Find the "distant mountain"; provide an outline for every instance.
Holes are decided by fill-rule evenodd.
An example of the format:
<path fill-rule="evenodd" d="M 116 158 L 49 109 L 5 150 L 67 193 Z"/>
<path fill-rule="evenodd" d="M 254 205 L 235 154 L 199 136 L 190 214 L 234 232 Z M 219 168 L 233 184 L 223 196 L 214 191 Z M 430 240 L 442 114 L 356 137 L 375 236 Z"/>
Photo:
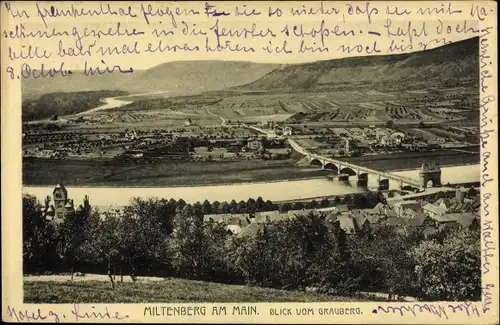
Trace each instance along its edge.
<path fill-rule="evenodd" d="M 477 82 L 479 71 L 479 39 L 476 37 L 429 50 L 405 54 L 357 57 L 338 59 L 301 64 L 290 65 L 277 69 L 255 81 L 235 88 L 243 90 L 325 90 L 338 87 L 343 88 L 350 86 L 373 86 L 377 85 L 389 88 L 427 87 L 431 85 L 453 86 L 469 82 Z"/>
<path fill-rule="evenodd" d="M 227 61 L 176 61 L 158 65 L 147 70 L 141 70 L 124 74 L 116 73 L 99 76 L 84 76 L 80 72 L 66 77 L 57 76 L 52 78 L 30 79 L 23 80 L 22 85 L 23 100 L 37 98 L 44 94 L 59 92 L 73 92 L 107 90 L 113 89 L 125 91 L 131 93 L 141 93 L 163 91 L 171 95 L 185 95 L 227 88 L 249 83 L 258 79 L 277 68 L 279 64 L 261 64 L 249 62 Z"/>

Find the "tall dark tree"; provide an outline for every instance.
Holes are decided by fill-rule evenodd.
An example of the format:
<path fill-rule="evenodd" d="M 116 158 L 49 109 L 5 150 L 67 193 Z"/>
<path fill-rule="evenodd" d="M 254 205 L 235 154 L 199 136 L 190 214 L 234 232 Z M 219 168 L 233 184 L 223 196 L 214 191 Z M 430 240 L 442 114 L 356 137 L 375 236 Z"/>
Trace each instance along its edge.
<path fill-rule="evenodd" d="M 250 214 L 252 214 L 256 212 L 256 208 L 257 208 L 256 204 L 256 200 L 252 198 L 249 198 L 247 201 L 247 212 Z"/>
<path fill-rule="evenodd" d="M 207 200 L 205 200 L 202 205 L 202 208 L 203 214 L 212 214 L 213 212 L 212 206 L 210 202 Z"/>
<path fill-rule="evenodd" d="M 305 209 L 305 205 L 301 202 L 295 202 L 293 205 L 293 210 L 301 210 Z"/>
<path fill-rule="evenodd" d="M 330 203 L 331 202 L 327 199 L 329 198 L 325 198 L 321 201 L 320 206 L 323 208 L 329 207 Z"/>
<path fill-rule="evenodd" d="M 272 201 L 268 200 L 264 203 L 263 209 L 262 207 L 262 211 L 271 211 L 275 210 L 275 207 Z"/>
<path fill-rule="evenodd" d="M 212 213 L 216 214 L 221 213 L 221 206 L 220 202 L 216 200 L 212 202 Z"/>
<path fill-rule="evenodd" d="M 229 209 L 230 213 L 238 213 L 238 206 L 237 202 L 233 199 L 233 201 L 232 199 L 229 205 Z"/>
<path fill-rule="evenodd" d="M 23 273 L 41 272 L 47 270 L 54 270 L 58 265 L 58 258 L 56 253 L 57 235 L 56 230 L 53 223 L 45 219 L 42 214 L 41 207 L 37 202 L 35 197 L 25 196 L 23 200 Z"/>
<path fill-rule="evenodd" d="M 255 203 L 255 210 L 256 212 L 265 211 L 263 210 L 264 208 L 265 202 L 262 197 L 258 197 Z"/>
<path fill-rule="evenodd" d="M 238 213 L 248 213 L 247 208 L 247 203 L 243 200 L 242 200 L 238 203 L 237 208 Z"/>
<path fill-rule="evenodd" d="M 203 221 L 196 216 L 194 210 L 191 205 L 186 205 L 182 211 L 176 216 L 174 224 L 174 232 L 169 247 L 169 251 L 172 257 L 172 265 L 179 275 L 188 278 L 199 278 L 202 268 L 202 262 L 204 253 L 203 240 Z"/>
<path fill-rule="evenodd" d="M 292 210 L 292 206 L 291 203 L 287 202 L 283 204 L 282 204 L 279 210 L 281 211 L 279 212 L 289 212 L 287 211 Z"/>

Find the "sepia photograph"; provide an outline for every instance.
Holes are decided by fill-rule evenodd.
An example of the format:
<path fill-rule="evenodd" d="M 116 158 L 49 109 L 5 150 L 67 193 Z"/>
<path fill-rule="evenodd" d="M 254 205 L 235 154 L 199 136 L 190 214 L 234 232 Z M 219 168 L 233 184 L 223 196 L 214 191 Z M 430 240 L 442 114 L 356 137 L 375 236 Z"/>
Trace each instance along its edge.
<path fill-rule="evenodd" d="M 339 58 L 298 63 L 204 60 L 167 62 L 128 74 L 83 75 L 22 80 L 23 285 L 24 303 L 137 303 L 218 302 L 481 301 L 481 237 L 479 36 L 409 53 Z M 335 315 L 339 308 L 331 308 L 323 312 Z"/>

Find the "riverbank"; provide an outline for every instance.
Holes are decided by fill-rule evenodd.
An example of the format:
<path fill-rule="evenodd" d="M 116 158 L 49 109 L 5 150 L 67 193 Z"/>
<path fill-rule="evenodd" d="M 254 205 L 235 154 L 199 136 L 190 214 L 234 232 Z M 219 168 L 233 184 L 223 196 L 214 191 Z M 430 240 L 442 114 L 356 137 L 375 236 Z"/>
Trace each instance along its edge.
<path fill-rule="evenodd" d="M 55 160 L 30 158 L 23 160 L 23 184 L 27 186 L 51 186 L 59 182 L 69 186 L 88 187 L 112 186 L 123 187 L 192 187 L 218 185 L 251 184 L 325 178 L 330 171 L 322 170 L 312 166 L 300 167 L 296 165 L 296 160 L 292 159 L 276 161 L 249 160 L 237 161 L 215 162 L 168 161 L 149 164 L 141 162 L 132 164 L 118 161 L 111 161 Z"/>
<path fill-rule="evenodd" d="M 438 151 L 424 152 L 410 152 L 398 153 L 387 155 L 378 155 L 358 157 L 338 158 L 340 160 L 381 171 L 394 172 L 412 170 L 420 168 L 423 163 L 436 162 L 442 167 L 446 167 L 470 165 L 480 164 L 480 152 L 469 152 L 450 150 L 436 150 Z"/>
<path fill-rule="evenodd" d="M 331 170 L 323 170 L 313 166 L 297 166 L 297 159 L 280 160 L 276 161 L 248 160 L 204 162 L 184 161 L 166 161 L 151 163 L 139 162 L 133 163 L 110 160 L 73 160 L 67 159 L 59 160 L 32 158 L 24 158 L 23 163 L 23 184 L 27 186 L 52 186 L 59 182 L 72 186 L 87 187 L 187 187 L 246 184 L 256 184 L 313 179 L 322 179 L 331 174 Z M 430 157 L 435 157 L 441 167 L 447 167 L 479 164 L 479 155 L 447 151 L 446 153 L 436 152 L 423 156 L 413 155 L 372 156 L 345 158 L 343 160 L 374 169 L 391 172 L 401 172 L 415 170 L 421 167 L 421 163 L 431 161 Z"/>

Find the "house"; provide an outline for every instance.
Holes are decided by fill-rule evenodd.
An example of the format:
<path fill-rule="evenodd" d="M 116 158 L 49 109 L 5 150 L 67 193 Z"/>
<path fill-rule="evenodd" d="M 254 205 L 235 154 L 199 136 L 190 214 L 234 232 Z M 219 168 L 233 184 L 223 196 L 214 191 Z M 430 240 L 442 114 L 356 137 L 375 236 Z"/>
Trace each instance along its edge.
<path fill-rule="evenodd" d="M 233 215 L 227 219 L 226 224 L 226 228 L 234 234 L 239 234 L 242 230 L 244 228 L 250 225 L 250 220 L 248 214 L 240 214 L 236 215 Z"/>
<path fill-rule="evenodd" d="M 278 210 L 273 210 L 275 211 L 258 212 L 256 213 L 254 219 L 253 217 L 252 223 L 261 223 L 272 222 L 282 220 L 282 217 Z"/>
<path fill-rule="evenodd" d="M 283 130 L 283 135 L 286 136 L 291 136 L 292 134 L 292 128 L 290 127 L 285 127 Z"/>
<path fill-rule="evenodd" d="M 335 205 L 334 209 L 331 210 L 337 212 L 341 213 L 344 213 L 349 211 L 348 205 L 346 204 L 340 204 L 336 206 Z"/>
<path fill-rule="evenodd" d="M 210 221 L 217 223 L 227 223 L 228 219 L 233 215 L 229 214 L 211 214 L 209 215 L 204 215 L 204 222 L 212 222 Z"/>
<path fill-rule="evenodd" d="M 434 217 L 440 216 L 444 214 L 444 211 L 438 206 L 432 203 L 427 203 L 429 204 L 425 204 L 422 208 L 423 211 L 428 214 L 431 218 L 436 218 Z"/>
<path fill-rule="evenodd" d="M 378 224 L 380 220 L 381 222 L 382 216 L 378 214 L 366 214 L 365 216 L 366 220 L 370 223 L 370 225 Z"/>
<path fill-rule="evenodd" d="M 204 222 L 207 223 L 211 222 L 223 224 L 225 229 L 229 230 L 233 234 L 237 234 L 241 232 L 244 228 L 250 225 L 250 219 L 249 214 L 211 214 L 209 215 L 204 215 Z"/>
<path fill-rule="evenodd" d="M 268 130 L 266 133 L 267 138 L 269 139 L 273 139 L 277 137 L 276 131 L 274 130 Z"/>
<path fill-rule="evenodd" d="M 470 212 L 472 212 L 475 210 L 469 202 L 462 202 L 454 200 L 451 203 L 446 211 L 448 213 Z"/>
<path fill-rule="evenodd" d="M 248 138 L 247 143 L 247 148 L 251 150 L 260 150 L 262 147 L 262 141 L 258 139 L 254 138 Z"/>
<path fill-rule="evenodd" d="M 289 210 L 287 213 L 289 219 L 293 219 L 300 216 L 306 216 L 310 214 L 310 213 L 316 211 L 313 209 L 304 209 L 302 210 Z"/>
<path fill-rule="evenodd" d="M 341 214 L 336 216 L 336 219 L 339 224 L 340 228 L 344 230 L 347 234 L 355 234 L 357 231 L 357 227 L 354 218 L 351 217 L 347 215 Z"/>
<path fill-rule="evenodd" d="M 452 203 L 450 199 L 446 198 L 439 198 L 434 204 L 437 206 L 441 209 L 445 211 L 450 207 Z"/>
<path fill-rule="evenodd" d="M 191 119 L 187 119 L 184 123 L 185 126 L 191 126 L 193 123 Z"/>
<path fill-rule="evenodd" d="M 405 210 L 412 210 L 418 212 L 422 211 L 422 207 L 420 202 L 415 200 L 408 200 L 406 201 L 401 201 L 394 203 L 393 207 L 397 215 L 397 216 L 401 217 L 403 214 Z"/>
<path fill-rule="evenodd" d="M 240 237 L 247 236 L 254 236 L 265 229 L 265 224 L 263 223 L 259 223 L 251 222 L 249 225 L 241 229 L 239 233 L 235 234 Z"/>
<path fill-rule="evenodd" d="M 474 225 L 472 224 L 476 222 L 477 222 L 477 217 L 475 214 L 468 212 L 464 212 L 466 213 L 449 213 L 441 215 L 439 215 L 433 218 L 435 220 L 441 225 L 446 224 L 454 223 L 464 228 L 468 228 Z"/>

